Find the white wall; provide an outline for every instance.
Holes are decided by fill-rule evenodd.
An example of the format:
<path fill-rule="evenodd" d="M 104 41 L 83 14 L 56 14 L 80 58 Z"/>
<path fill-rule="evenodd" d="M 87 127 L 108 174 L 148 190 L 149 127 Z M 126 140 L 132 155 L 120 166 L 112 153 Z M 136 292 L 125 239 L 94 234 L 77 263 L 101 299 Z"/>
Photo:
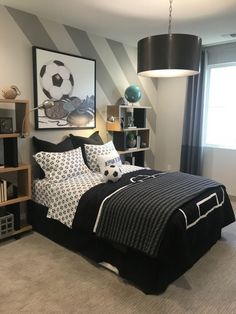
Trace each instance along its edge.
<path fill-rule="evenodd" d="M 185 78 L 158 79 L 157 90 L 153 81 L 145 78 L 139 78 L 139 82 L 143 87 L 148 97 L 144 98 L 146 106 L 152 104 L 153 108 L 151 112 L 153 119 L 156 119 L 157 127 L 155 131 L 155 123 L 152 123 L 153 129 L 151 132 L 151 156 L 150 160 L 155 161 L 155 168 L 162 170 L 179 170 L 182 136 L 183 120 L 187 79 Z M 29 99 L 31 108 L 33 108 L 33 92 L 31 42 L 9 13 L 6 8 L 0 5 L 0 66 L 1 70 L 0 81 L 0 90 L 6 85 L 17 85 L 22 92 L 21 99 Z M 136 61 L 136 54 L 135 49 L 126 46 L 124 47 L 127 54 L 125 62 L 128 64 L 121 66 L 124 51 L 119 52 L 121 55 L 114 56 L 105 38 L 89 35 L 89 37 L 97 51 L 103 59 L 104 65 L 107 69 L 117 88 L 122 95 L 124 88 L 135 81 L 136 77 L 135 73 Z M 231 195 L 236 195 L 236 151 L 217 149 L 206 149 L 204 156 L 204 175 L 224 183 Z M 59 24 L 41 19 L 40 21 L 59 49 L 71 53 L 77 53 L 77 48 L 66 32 L 64 26 Z M 110 103 L 97 81 L 97 130 L 99 130 L 104 140 L 106 140 L 105 120 L 106 114 L 105 106 Z M 34 131 L 33 113 L 31 119 L 32 131 L 31 136 L 35 135 L 42 139 L 57 142 L 65 135 L 71 131 Z M 29 139 L 20 140 L 20 160 L 26 162 L 30 159 L 31 153 L 30 148 Z M 84 137 L 95 130 L 80 130 L 72 133 L 78 133 Z M 150 166 L 153 166 L 154 162 L 150 162 Z M 113 103 L 117 100 L 115 95 Z M 21 17 L 24 21 L 25 16 Z"/>
<path fill-rule="evenodd" d="M 158 91 L 157 95 L 158 99 L 157 111 L 156 153 L 155 156 L 155 168 L 162 170 L 179 170 L 182 138 L 184 111 L 187 82 L 187 78 L 172 78 L 168 79 L 158 79 Z M 226 186 L 228 193 L 233 196 L 236 196 L 236 151 L 216 148 L 211 148 L 204 148 L 203 161 L 203 175 L 213 179 L 222 183 Z"/>
<path fill-rule="evenodd" d="M 236 196 L 236 150 L 231 150 L 206 147 L 208 148 L 204 148 L 204 153 L 203 172 L 204 176 L 206 176 L 222 183 L 225 185 L 227 190 L 230 195 Z"/>
<path fill-rule="evenodd" d="M 156 169 L 165 170 L 179 170 L 182 138 L 183 121 L 187 78 L 164 78 L 158 80 L 157 103 L 157 121 L 156 144 L 156 161 L 155 165 Z"/>
<path fill-rule="evenodd" d="M 153 107 L 156 99 L 156 88 L 152 80 L 148 78 L 138 79 L 136 68 L 136 48 L 125 45 L 102 37 L 87 33 L 81 30 L 72 28 L 17 10 L 5 7 L 0 5 L 0 67 L 1 71 L 0 78 L 0 90 L 5 86 L 17 85 L 22 93 L 20 99 L 29 99 L 30 109 L 34 108 L 33 85 L 32 52 L 32 46 L 38 46 L 59 51 L 96 59 L 96 128 L 105 142 L 107 140 L 106 127 L 106 109 L 107 105 L 114 104 L 123 95 L 126 88 L 132 84 L 136 84 L 140 86 L 143 96 L 139 104 L 151 106 Z M 82 136 L 87 136 L 94 132 L 94 129 L 86 130 L 47 130 L 42 131 L 34 130 L 34 112 L 30 114 L 31 129 L 31 137 L 34 135 L 44 140 L 56 143 L 60 141 L 65 136 L 71 133 Z M 19 158 L 20 162 L 30 162 L 32 153 L 29 139 L 19 139 Z M 148 117 L 151 130 L 151 141 L 155 132 L 155 110 L 153 110 L 151 117 Z M 153 143 L 146 159 L 150 167 L 154 167 L 154 158 Z M 2 152 L 2 148 L 0 146 L 0 156 Z"/>

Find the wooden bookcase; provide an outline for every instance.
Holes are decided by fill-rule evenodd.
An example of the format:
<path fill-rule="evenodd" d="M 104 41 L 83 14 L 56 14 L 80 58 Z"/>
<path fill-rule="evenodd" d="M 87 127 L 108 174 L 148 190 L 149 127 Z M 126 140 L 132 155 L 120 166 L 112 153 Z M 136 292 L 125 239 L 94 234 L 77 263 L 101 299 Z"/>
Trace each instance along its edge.
<path fill-rule="evenodd" d="M 151 107 L 135 105 L 123 105 L 121 106 L 114 105 L 110 106 L 107 106 L 107 120 L 106 127 L 107 131 L 112 132 L 113 140 L 114 144 L 120 155 L 124 155 L 124 159 L 128 161 L 132 164 L 140 166 L 144 166 L 145 152 L 150 149 L 149 144 L 150 129 L 146 127 L 146 110 L 151 109 Z M 134 147 L 130 147 L 128 138 L 132 135 L 135 139 L 136 143 Z"/>
<path fill-rule="evenodd" d="M 19 235 L 24 232 L 32 229 L 32 225 L 26 224 L 22 225 L 21 220 L 21 204 L 31 199 L 31 166 L 28 164 L 18 164 L 18 137 L 22 137 L 29 133 L 29 104 L 28 100 L 18 100 L 0 99 L 0 117 L 11 117 L 13 121 L 13 133 L 0 133 L 0 139 L 3 149 L 3 161 L 0 167 L 0 179 L 7 181 L 9 185 L 14 186 L 15 191 L 13 195 L 8 195 L 7 200 L 1 200 L 0 205 L 0 210 L 3 209 L 7 212 L 13 213 L 14 217 L 14 232 L 8 236 L 12 236 Z"/>

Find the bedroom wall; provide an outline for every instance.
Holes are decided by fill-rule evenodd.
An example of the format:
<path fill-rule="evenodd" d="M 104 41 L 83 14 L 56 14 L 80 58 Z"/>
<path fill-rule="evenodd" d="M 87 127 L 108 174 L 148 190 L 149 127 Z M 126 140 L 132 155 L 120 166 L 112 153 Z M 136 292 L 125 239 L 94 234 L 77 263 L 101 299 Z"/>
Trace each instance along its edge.
<path fill-rule="evenodd" d="M 97 125 L 96 130 L 99 130 L 104 141 L 108 140 L 105 127 L 106 115 L 106 106 L 110 104 L 115 104 L 119 97 L 123 96 L 126 88 L 131 84 L 135 84 L 139 85 L 142 91 L 142 98 L 139 104 L 153 107 L 153 110 L 148 110 L 148 126 L 151 130 L 151 151 L 146 152 L 146 159 L 148 166 L 154 167 L 155 163 L 156 121 L 157 86 L 156 81 L 148 78 L 141 78 L 136 75 L 136 48 L 111 40 L 71 27 L 63 25 L 14 9 L 0 5 L 0 89 L 13 84 L 18 86 L 22 94 L 21 99 L 29 99 L 31 108 L 34 108 L 33 97 L 32 62 L 32 46 L 37 46 L 91 58 L 96 59 L 97 81 L 96 79 L 97 111 Z M 54 142 L 60 141 L 63 137 L 72 132 L 67 130 L 38 131 L 34 131 L 33 112 L 31 118 L 31 126 L 32 130 L 31 134 L 43 139 Z M 19 140 L 20 154 L 20 160 L 29 161 L 31 156 L 30 139 Z M 85 136 L 91 134 L 95 130 L 81 130 L 73 131 L 73 134 L 78 134 Z"/>
<path fill-rule="evenodd" d="M 31 108 L 34 108 L 33 97 L 32 64 L 32 45 L 97 59 L 97 80 L 96 84 L 97 98 L 97 128 L 105 141 L 107 137 L 105 128 L 106 106 L 115 103 L 119 97 L 123 95 L 125 88 L 131 84 L 138 84 L 143 92 L 141 104 L 152 106 L 153 110 L 148 110 L 148 125 L 151 129 L 151 151 L 145 153 L 148 166 L 164 170 L 179 170 L 180 153 L 182 137 L 183 117 L 187 78 L 174 78 L 164 79 L 154 80 L 136 76 L 136 48 L 85 32 L 81 30 L 66 26 L 20 11 L 0 5 L 0 90 L 5 86 L 16 84 L 22 92 L 22 99 L 29 99 Z M 211 148 L 204 151 L 204 175 L 224 183 L 227 187 L 230 194 L 236 196 L 235 158 L 236 152 L 232 151 Z M 57 143 L 70 132 L 62 130 L 58 131 L 34 131 L 33 113 L 31 119 L 32 135 Z M 19 159 L 25 162 L 30 161 L 31 157 L 30 139 L 19 139 L 20 153 Z M 75 130 L 73 133 L 87 136 L 95 130 Z M 2 151 L 0 146 L 0 156 Z"/>
<path fill-rule="evenodd" d="M 157 137 L 155 167 L 161 170 L 179 170 L 181 149 L 184 110 L 187 82 L 187 78 L 171 78 L 167 79 L 159 79 L 158 81 L 157 128 Z M 231 196 L 236 196 L 236 150 L 225 149 L 209 147 L 205 147 L 203 153 L 203 175 L 223 183 L 226 187 L 228 192 Z"/>
<path fill-rule="evenodd" d="M 157 137 L 155 166 L 157 169 L 175 171 L 179 170 L 182 138 L 183 121 L 185 101 L 187 78 L 163 78 L 158 80 L 158 87 L 157 122 Z"/>

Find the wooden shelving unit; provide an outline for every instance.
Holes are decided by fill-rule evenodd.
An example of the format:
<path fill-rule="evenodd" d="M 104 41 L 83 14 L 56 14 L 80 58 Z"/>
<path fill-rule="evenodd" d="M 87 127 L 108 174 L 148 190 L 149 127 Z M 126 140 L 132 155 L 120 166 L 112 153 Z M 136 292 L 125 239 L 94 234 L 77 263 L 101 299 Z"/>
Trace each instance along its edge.
<path fill-rule="evenodd" d="M 7 117 L 11 117 L 13 121 L 13 127 L 14 125 L 13 133 L 0 134 L 0 140 L 3 141 L 3 166 L 0 166 L 0 179 L 5 180 L 10 184 L 14 185 L 16 189 L 16 194 L 10 196 L 5 200 L 0 202 L 0 210 L 5 207 L 5 211 L 13 214 L 16 222 L 14 232 L 9 236 L 18 236 L 23 233 L 32 229 L 32 226 L 27 223 L 24 225 L 21 224 L 21 209 L 20 205 L 22 202 L 26 202 L 31 199 L 31 166 L 27 164 L 18 164 L 18 137 L 28 135 L 29 133 L 29 104 L 28 100 L 8 99 L 0 99 L 0 116 Z"/>
<path fill-rule="evenodd" d="M 13 133 L 9 134 L 0 134 L 0 138 L 18 138 L 20 135 L 20 133 Z"/>
<path fill-rule="evenodd" d="M 146 126 L 146 110 L 151 109 L 151 107 L 135 105 L 125 105 L 119 106 L 113 105 L 111 106 L 107 106 L 107 121 L 106 125 L 107 131 L 111 132 L 113 137 L 113 141 L 116 148 L 121 155 L 125 155 L 125 159 L 129 161 L 132 160 L 132 164 L 144 166 L 145 152 L 150 149 L 149 144 L 149 138 L 150 130 Z M 136 139 L 136 146 L 130 148 L 128 138 L 131 133 Z"/>
<path fill-rule="evenodd" d="M 18 133 L 18 135 L 27 134 L 31 133 L 30 132 L 29 115 L 29 101 L 27 100 L 11 99 L 0 99 L 0 116 L 3 117 L 7 115 L 9 115 L 13 118 L 14 126 L 14 130 L 12 134 Z M 6 137 L 10 135 L 6 134 Z"/>

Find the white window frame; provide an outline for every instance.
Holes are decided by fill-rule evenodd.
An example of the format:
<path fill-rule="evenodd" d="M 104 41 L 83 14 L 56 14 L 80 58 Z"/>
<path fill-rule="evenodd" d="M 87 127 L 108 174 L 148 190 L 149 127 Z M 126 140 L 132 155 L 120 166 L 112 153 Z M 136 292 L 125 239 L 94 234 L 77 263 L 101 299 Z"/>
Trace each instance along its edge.
<path fill-rule="evenodd" d="M 236 147 L 231 147 L 214 144 L 208 144 L 206 143 L 207 131 L 208 112 L 209 107 L 208 105 L 209 101 L 210 75 L 211 70 L 216 68 L 229 67 L 236 66 L 236 62 L 228 62 L 226 63 L 219 63 L 215 64 L 207 65 L 205 75 L 205 84 L 204 91 L 205 89 L 204 102 L 203 122 L 202 137 L 202 145 L 203 147 L 207 147 L 223 149 L 232 150 L 236 150 Z"/>

